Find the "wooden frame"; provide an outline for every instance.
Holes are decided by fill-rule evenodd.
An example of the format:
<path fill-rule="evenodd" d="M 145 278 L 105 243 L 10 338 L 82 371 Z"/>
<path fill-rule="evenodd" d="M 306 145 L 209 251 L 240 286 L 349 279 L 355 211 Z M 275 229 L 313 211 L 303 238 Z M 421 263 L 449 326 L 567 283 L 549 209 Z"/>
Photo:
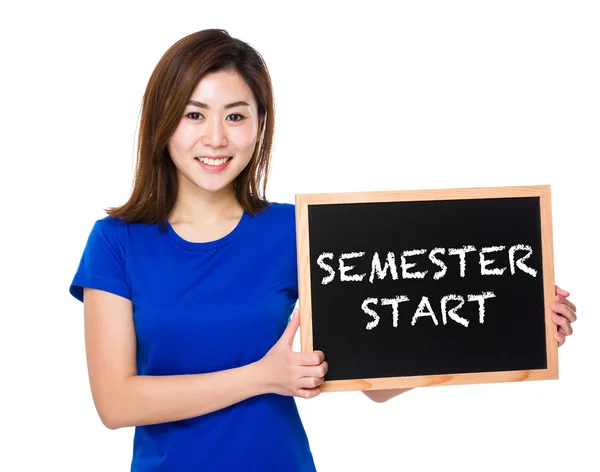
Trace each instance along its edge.
<path fill-rule="evenodd" d="M 542 256 L 547 368 L 536 370 L 470 373 L 445 375 L 412 376 L 325 381 L 322 385 L 322 391 L 374 390 L 383 389 L 442 385 L 558 379 L 558 345 L 554 337 L 557 328 L 552 319 L 552 312 L 550 306 L 555 297 L 551 205 L 551 190 L 549 185 L 494 187 L 422 190 L 311 194 L 296 194 L 297 254 L 298 264 L 299 298 L 301 313 L 301 352 L 313 352 L 310 259 L 308 213 L 309 205 L 357 203 L 470 199 L 486 198 L 539 197 L 542 243 Z"/>

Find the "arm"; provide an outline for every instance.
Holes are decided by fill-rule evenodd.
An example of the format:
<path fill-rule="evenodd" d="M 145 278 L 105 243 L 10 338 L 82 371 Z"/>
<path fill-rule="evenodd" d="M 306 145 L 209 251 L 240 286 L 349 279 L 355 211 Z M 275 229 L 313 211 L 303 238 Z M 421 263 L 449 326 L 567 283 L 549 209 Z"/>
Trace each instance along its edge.
<path fill-rule="evenodd" d="M 400 388 L 398 389 L 387 389 L 381 390 L 363 391 L 364 394 L 372 400 L 378 403 L 382 403 L 387 401 L 392 398 L 404 393 L 413 389 L 411 388 Z"/>
<path fill-rule="evenodd" d="M 132 316 L 132 305 L 130 300 L 105 291 L 84 288 L 84 314 L 86 351 L 91 390 L 95 406 L 104 425 L 110 429 L 167 422 L 203 415 L 226 407 L 253 396 L 270 392 L 311 398 L 319 393 L 320 374 L 326 366 L 322 366 L 322 355 L 314 353 L 303 354 L 291 352 L 291 341 L 297 329 L 298 322 L 288 327 L 280 340 L 262 360 L 242 367 L 212 373 L 168 376 L 138 376 L 136 365 L 136 338 Z"/>
<path fill-rule="evenodd" d="M 104 425 L 111 429 L 129 426 L 151 424 L 183 419 L 208 413 L 225 407 L 254 395 L 266 392 L 266 387 L 260 380 L 260 373 L 256 364 L 214 373 L 191 375 L 161 376 L 138 376 L 135 362 L 136 340 L 132 316 L 132 305 L 129 300 L 104 291 L 86 288 L 84 294 L 85 341 L 90 383 L 95 406 Z"/>

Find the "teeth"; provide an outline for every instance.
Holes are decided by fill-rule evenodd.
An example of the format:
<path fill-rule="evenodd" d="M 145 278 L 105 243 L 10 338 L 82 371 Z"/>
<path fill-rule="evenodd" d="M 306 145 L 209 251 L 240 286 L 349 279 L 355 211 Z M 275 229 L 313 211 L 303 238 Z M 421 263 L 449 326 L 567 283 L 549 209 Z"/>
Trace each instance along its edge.
<path fill-rule="evenodd" d="M 202 158 L 198 158 L 200 161 L 204 163 L 212 166 L 216 166 L 221 165 L 228 161 L 229 157 L 225 157 L 227 158 L 218 159 Z"/>

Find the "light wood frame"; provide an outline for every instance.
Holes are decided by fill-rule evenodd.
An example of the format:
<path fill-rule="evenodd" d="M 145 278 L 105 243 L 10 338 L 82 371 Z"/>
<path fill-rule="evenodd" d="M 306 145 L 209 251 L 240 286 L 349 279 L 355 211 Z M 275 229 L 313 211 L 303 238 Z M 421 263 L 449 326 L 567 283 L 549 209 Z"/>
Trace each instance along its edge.
<path fill-rule="evenodd" d="M 545 319 L 547 369 L 492 372 L 376 378 L 325 381 L 322 385 L 322 391 L 372 390 L 444 385 L 558 379 L 558 344 L 554 337 L 557 328 L 552 319 L 553 313 L 550 306 L 555 296 L 551 203 L 551 189 L 549 185 L 486 187 L 472 188 L 338 193 L 306 194 L 296 194 L 295 199 L 299 293 L 299 298 L 301 317 L 301 352 L 313 352 L 312 310 L 310 276 L 310 260 L 308 210 L 309 205 L 384 202 L 524 197 L 540 197 L 540 209 L 543 280 Z"/>

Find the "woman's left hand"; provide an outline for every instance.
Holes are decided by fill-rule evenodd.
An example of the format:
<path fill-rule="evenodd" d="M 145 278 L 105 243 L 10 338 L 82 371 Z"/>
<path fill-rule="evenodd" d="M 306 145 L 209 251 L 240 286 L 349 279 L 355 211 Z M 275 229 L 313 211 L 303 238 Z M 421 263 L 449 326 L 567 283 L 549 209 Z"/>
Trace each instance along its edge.
<path fill-rule="evenodd" d="M 573 331 L 571 324 L 576 321 L 577 317 L 576 312 L 576 306 L 566 298 L 571 294 L 568 291 L 564 290 L 557 286 L 555 286 L 555 302 L 551 304 L 551 308 L 554 313 L 552 317 L 553 321 L 558 327 L 558 329 L 554 336 L 558 343 L 559 347 L 563 345 L 567 336 L 571 335 Z"/>

